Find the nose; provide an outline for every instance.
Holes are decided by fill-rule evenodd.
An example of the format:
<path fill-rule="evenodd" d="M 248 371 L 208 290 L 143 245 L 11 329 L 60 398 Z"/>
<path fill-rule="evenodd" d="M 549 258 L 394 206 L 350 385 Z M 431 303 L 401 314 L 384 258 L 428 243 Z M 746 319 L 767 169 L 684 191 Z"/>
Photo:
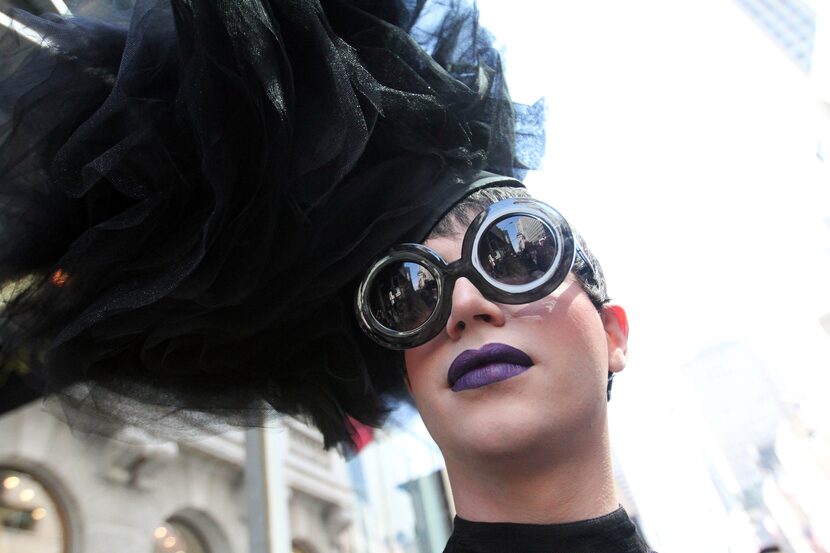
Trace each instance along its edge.
<path fill-rule="evenodd" d="M 490 325 L 498 327 L 505 325 L 505 314 L 501 306 L 485 298 L 477 288 L 467 278 L 460 278 L 456 281 L 452 297 L 452 307 L 450 316 L 447 322 L 446 331 L 450 338 L 454 340 L 460 339 L 464 331 L 474 325 Z"/>

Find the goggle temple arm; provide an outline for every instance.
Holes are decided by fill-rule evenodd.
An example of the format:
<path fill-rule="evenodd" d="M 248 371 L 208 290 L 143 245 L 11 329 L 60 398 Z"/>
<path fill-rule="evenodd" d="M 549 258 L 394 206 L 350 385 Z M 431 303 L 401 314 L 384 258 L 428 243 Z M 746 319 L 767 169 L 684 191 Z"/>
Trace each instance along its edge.
<path fill-rule="evenodd" d="M 594 269 L 590 261 L 579 243 L 574 239 L 576 253 L 582 261 L 583 263 L 578 266 L 574 267 L 574 272 L 581 278 L 587 281 L 596 282 L 596 278 Z"/>

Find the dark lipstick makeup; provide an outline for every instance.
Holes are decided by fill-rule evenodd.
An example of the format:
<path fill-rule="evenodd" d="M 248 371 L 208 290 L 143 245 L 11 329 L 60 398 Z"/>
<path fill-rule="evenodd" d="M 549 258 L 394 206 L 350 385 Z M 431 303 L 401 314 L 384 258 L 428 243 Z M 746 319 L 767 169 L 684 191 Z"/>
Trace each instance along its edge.
<path fill-rule="evenodd" d="M 448 384 L 454 392 L 476 388 L 507 379 L 522 373 L 533 365 L 531 358 L 524 352 L 509 345 L 497 343 L 483 345 L 479 350 L 466 350 L 457 356 L 451 365 L 448 372 Z"/>

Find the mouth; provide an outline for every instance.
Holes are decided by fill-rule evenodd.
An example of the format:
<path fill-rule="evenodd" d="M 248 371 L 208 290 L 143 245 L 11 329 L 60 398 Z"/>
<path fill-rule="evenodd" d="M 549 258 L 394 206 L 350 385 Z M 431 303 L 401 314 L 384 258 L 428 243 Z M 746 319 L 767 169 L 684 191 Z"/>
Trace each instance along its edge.
<path fill-rule="evenodd" d="M 523 351 L 508 345 L 499 343 L 490 343 L 477 350 L 466 350 L 457 356 L 450 366 L 448 373 L 448 384 L 454 392 L 481 387 L 490 384 L 508 379 L 523 373 L 533 365 L 532 359 Z"/>

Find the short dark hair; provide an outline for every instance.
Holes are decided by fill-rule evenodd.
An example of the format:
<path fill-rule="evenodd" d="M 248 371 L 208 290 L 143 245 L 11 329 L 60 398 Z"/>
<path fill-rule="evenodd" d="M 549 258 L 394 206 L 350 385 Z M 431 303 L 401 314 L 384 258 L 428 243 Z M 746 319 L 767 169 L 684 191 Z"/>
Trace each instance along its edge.
<path fill-rule="evenodd" d="M 507 186 L 482 188 L 477 190 L 456 204 L 433 228 L 426 239 L 455 235 L 459 228 L 466 228 L 479 213 L 491 205 L 502 200 L 514 198 L 526 198 L 531 196 L 525 188 Z M 604 304 L 610 301 L 607 291 L 606 281 L 600 263 L 590 250 L 581 235 L 571 227 L 575 237 L 593 270 L 593 278 L 583 277 L 585 271 L 572 271 L 596 308 L 600 309 Z M 580 256 L 576 256 L 575 269 L 579 268 L 584 262 Z"/>

